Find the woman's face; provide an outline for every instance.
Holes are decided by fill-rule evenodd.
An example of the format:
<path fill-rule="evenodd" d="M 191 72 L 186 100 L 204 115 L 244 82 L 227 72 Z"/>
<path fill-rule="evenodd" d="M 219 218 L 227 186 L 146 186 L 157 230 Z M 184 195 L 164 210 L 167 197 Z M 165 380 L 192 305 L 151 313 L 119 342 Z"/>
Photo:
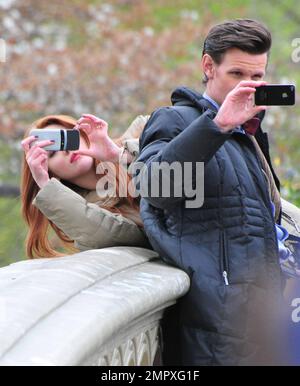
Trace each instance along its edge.
<path fill-rule="evenodd" d="M 51 173 L 56 177 L 60 179 L 66 180 L 70 182 L 87 173 L 94 167 L 94 161 L 92 157 L 84 155 L 76 155 L 76 151 L 47 151 L 48 157 L 48 168 Z M 80 149 L 84 149 L 88 148 L 86 141 L 80 135 Z M 63 129 L 64 127 L 60 125 L 56 124 L 52 124 L 48 126 L 47 125 L 47 129 Z"/>

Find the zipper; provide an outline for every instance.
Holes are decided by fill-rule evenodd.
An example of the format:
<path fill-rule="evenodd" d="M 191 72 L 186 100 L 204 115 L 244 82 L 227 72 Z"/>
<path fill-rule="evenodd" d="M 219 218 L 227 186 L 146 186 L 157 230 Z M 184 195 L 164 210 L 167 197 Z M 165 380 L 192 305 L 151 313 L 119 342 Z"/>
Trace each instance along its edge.
<path fill-rule="evenodd" d="M 225 234 L 223 230 L 221 232 L 221 250 L 222 268 L 222 275 L 224 283 L 227 287 L 229 285 L 228 272 L 229 268 L 228 266 L 227 247 L 225 239 Z"/>
<path fill-rule="evenodd" d="M 229 284 L 228 279 L 228 275 L 227 271 L 224 270 L 223 273 L 223 277 L 225 285 L 228 286 Z"/>
<path fill-rule="evenodd" d="M 221 267 L 222 275 L 225 285 L 227 286 L 229 285 L 228 274 L 228 269 L 227 252 L 225 242 L 225 237 L 223 228 L 221 228 L 220 252 L 221 260 Z M 223 163 L 218 161 L 218 158 L 217 160 L 220 172 L 220 176 L 219 195 L 219 212 L 221 217 L 222 215 L 222 210 L 221 201 L 222 193 L 224 182 L 224 167 Z"/>

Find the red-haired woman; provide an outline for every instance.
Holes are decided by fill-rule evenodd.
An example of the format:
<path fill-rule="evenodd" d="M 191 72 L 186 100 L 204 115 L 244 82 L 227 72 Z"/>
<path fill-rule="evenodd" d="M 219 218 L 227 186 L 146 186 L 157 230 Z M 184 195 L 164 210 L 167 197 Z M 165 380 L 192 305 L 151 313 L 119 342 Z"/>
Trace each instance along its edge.
<path fill-rule="evenodd" d="M 119 191 L 123 188 L 127 189 L 130 178 L 126 168 L 120 165 L 119 160 L 125 155 L 128 162 L 134 161 L 138 152 L 138 139 L 148 117 L 138 116 L 123 135 L 114 141 L 107 134 L 107 123 L 99 118 L 86 114 L 77 122 L 74 118 L 63 115 L 47 116 L 35 122 L 27 131 L 22 144 L 24 151 L 24 158 L 22 168 L 21 194 L 22 200 L 22 214 L 29 227 L 26 243 L 26 250 L 28 257 L 57 257 L 67 254 L 58 251 L 49 238 L 49 230 L 53 229 L 61 242 L 58 247 L 65 246 L 71 251 L 91 249 L 122 245 L 149 247 L 148 241 L 143 230 L 142 222 L 139 215 L 139 199 L 128 194 L 120 196 Z M 80 149 L 75 151 L 48 151 L 43 148 L 50 145 L 50 141 L 37 141 L 35 137 L 27 135 L 32 128 L 45 129 L 80 129 Z M 110 164 L 116 166 L 116 196 L 103 198 L 99 196 L 99 192 L 96 186 L 99 180 L 104 174 L 99 174 L 98 166 Z"/>

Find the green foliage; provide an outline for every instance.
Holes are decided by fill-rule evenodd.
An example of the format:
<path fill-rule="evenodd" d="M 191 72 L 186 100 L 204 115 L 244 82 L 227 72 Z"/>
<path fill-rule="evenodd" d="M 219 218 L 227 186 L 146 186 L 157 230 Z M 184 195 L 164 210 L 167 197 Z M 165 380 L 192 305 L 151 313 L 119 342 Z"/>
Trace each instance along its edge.
<path fill-rule="evenodd" d="M 19 199 L 5 198 L 0 198 L 0 266 L 4 266 L 19 260 L 25 259 L 24 245 L 24 241 L 26 236 L 26 230 L 25 225 L 21 219 L 20 212 L 20 203 Z"/>
<path fill-rule="evenodd" d="M 290 183 L 286 183 L 285 186 L 286 190 L 287 188 L 287 193 L 286 198 L 287 200 L 293 203 L 298 207 L 300 207 L 300 191 L 299 187 L 297 188 L 296 188 Z"/>
<path fill-rule="evenodd" d="M 274 83 L 286 81 L 294 82 L 296 87 L 300 86 L 300 64 L 292 61 L 292 40 L 299 37 L 300 12 L 297 0 L 217 0 L 209 2 L 205 0 L 77 0 L 71 1 L 59 0 L 18 0 L 0 16 L 15 18 L 19 11 L 20 17 L 15 23 L 18 28 L 9 30 L 0 24 L 0 37 L 10 42 L 11 48 L 17 47 L 22 54 L 15 54 L 9 63 L 1 66 L 0 80 L 1 84 L 0 101 L 0 130 L 3 134 L 0 140 L 0 182 L 19 185 L 21 157 L 20 146 L 11 139 L 7 140 L 8 134 L 15 138 L 23 136 L 24 129 L 36 119 L 46 114 L 65 113 L 76 117 L 86 111 L 100 116 L 108 121 L 114 134 L 120 134 L 137 114 L 149 113 L 159 106 L 169 104 L 170 91 L 179 84 L 201 89 L 200 55 L 203 39 L 211 25 L 233 18 L 252 18 L 262 21 L 272 32 L 273 44 L 268 71 L 267 80 Z M 300 207 L 300 104 L 292 108 L 279 110 L 270 108 L 269 113 L 274 121 L 267 125 L 275 168 L 283 184 L 283 196 Z M 19 199 L 0 198 L 0 266 L 25 258 L 23 245 L 26 232 L 25 225 L 21 219 Z M 32 44 L 29 51 L 22 52 L 24 43 Z M 34 47 L 37 39 L 42 48 Z"/>

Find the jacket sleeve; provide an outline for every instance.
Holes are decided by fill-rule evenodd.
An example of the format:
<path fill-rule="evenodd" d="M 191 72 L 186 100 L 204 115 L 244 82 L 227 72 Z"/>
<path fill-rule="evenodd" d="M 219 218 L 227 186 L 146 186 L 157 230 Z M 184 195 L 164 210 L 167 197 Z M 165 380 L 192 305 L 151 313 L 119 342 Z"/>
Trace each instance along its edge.
<path fill-rule="evenodd" d="M 135 162 L 139 154 L 139 138 L 149 118 L 148 114 L 147 116 L 139 115 L 134 120 L 124 134 L 120 137 L 123 148 L 122 157 L 121 155 L 120 163 L 126 162 L 126 154 L 127 152 L 131 155 L 128 164 Z M 125 160 L 123 160 L 123 155 L 125 152 Z"/>
<path fill-rule="evenodd" d="M 149 203 L 155 207 L 163 209 L 173 206 L 186 199 L 184 192 L 182 180 L 182 194 L 178 197 L 171 193 L 169 197 L 157 196 L 151 195 L 151 185 L 156 184 L 161 185 L 161 182 L 164 178 L 163 174 L 155 172 L 157 171 L 152 169 L 155 161 L 155 167 L 163 162 L 170 164 L 177 162 L 181 165 L 182 171 L 185 162 L 190 162 L 192 166 L 192 182 L 194 185 L 196 178 L 196 162 L 203 162 L 204 166 L 231 135 L 231 133 L 222 133 L 218 127 L 213 121 L 215 113 L 209 109 L 191 123 L 188 126 L 181 115 L 172 107 L 165 107 L 155 111 L 151 116 L 144 130 L 140 139 L 140 155 L 136 161 L 142 164 L 138 177 L 138 186 L 141 191 L 146 191 L 149 196 L 143 196 Z M 171 186 L 174 186 L 174 174 L 170 174 Z"/>
<path fill-rule="evenodd" d="M 149 115 L 138 115 L 133 121 L 128 128 L 122 135 L 121 138 L 120 136 L 121 141 L 125 141 L 128 139 L 138 139 L 140 136 L 149 118 Z"/>
<path fill-rule="evenodd" d="M 124 151 L 128 151 L 132 158 L 130 161 L 130 163 L 135 162 L 139 154 L 139 138 L 135 138 L 131 139 L 126 139 L 123 143 L 123 145 Z M 121 161 L 122 163 L 122 158 Z"/>
<path fill-rule="evenodd" d="M 94 249 L 122 245 L 126 245 L 142 247 L 150 247 L 144 232 L 132 221 L 119 214 L 113 213 L 93 203 L 88 203 L 85 199 L 75 192 L 64 185 L 55 178 L 51 178 L 49 182 L 41 189 L 35 198 L 32 203 L 50 220 L 72 240 L 74 240 L 75 247 L 81 250 Z"/>

